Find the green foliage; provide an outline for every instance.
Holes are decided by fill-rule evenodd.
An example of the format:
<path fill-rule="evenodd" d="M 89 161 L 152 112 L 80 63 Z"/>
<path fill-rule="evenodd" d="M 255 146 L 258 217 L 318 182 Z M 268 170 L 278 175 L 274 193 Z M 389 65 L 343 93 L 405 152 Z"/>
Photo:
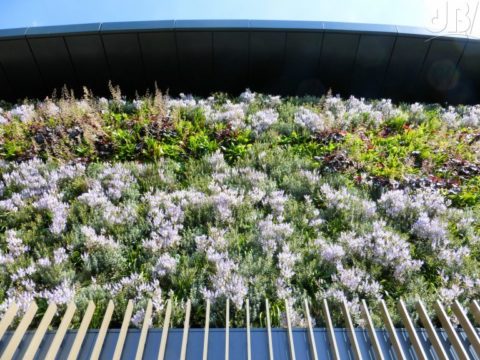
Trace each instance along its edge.
<path fill-rule="evenodd" d="M 441 120 L 445 110 L 429 105 L 420 114 L 411 112 L 406 103 L 396 107 L 391 113 L 363 109 L 352 111 L 344 104 L 338 109 L 328 108 L 327 100 L 336 103 L 334 98 L 288 98 L 281 100 L 263 94 L 243 103 L 227 94 L 215 94 L 213 100 L 186 99 L 173 106 L 159 94 L 125 102 L 117 89 L 109 103 L 87 97 L 80 103 L 73 99 L 58 99 L 59 112 L 53 115 L 38 106 L 31 117 L 11 116 L 0 127 L 0 255 L 8 254 L 7 232 L 13 229 L 29 250 L 11 262 L 5 261 L 0 276 L 0 303 L 6 300 L 9 289 L 23 286 L 12 279 L 12 274 L 46 258 L 52 261 L 58 248 L 68 249 L 68 260 L 36 271 L 32 276 L 39 294 L 56 287 L 66 279 L 75 284 L 75 302 L 82 312 L 92 299 L 97 306 L 91 325 L 98 327 L 109 300 L 115 300 L 116 310 L 111 324 L 119 326 L 129 298 L 136 299 L 135 312 L 144 307 L 148 298 L 157 299 L 163 306 L 169 297 L 174 303 L 173 325 L 183 325 L 183 302 L 189 298 L 193 301 L 192 325 L 203 325 L 204 291 L 214 291 L 216 264 L 225 254 L 235 263 L 234 272 L 245 281 L 254 325 L 265 326 L 265 297 L 270 300 L 272 325 L 282 325 L 286 305 L 278 288 L 283 286 L 293 294 L 293 308 L 298 311 L 304 298 L 311 299 L 312 315 L 322 324 L 321 301 L 338 281 L 334 280 L 340 270 L 322 254 L 323 246 L 341 243 L 341 238 L 368 237 L 376 226 L 406 242 L 412 259 L 424 261 L 413 276 L 398 281 L 392 269 L 366 251 L 361 254 L 348 254 L 343 266 L 365 272 L 379 284 L 381 294 L 390 306 L 400 297 L 410 300 L 423 291 L 430 302 L 448 285 L 442 275 L 446 271 L 452 282 L 459 275 L 479 278 L 480 246 L 478 242 L 480 187 L 479 147 L 476 128 L 460 125 L 452 127 Z M 381 196 L 394 188 L 416 191 L 416 187 L 435 188 L 453 203 L 447 212 L 428 216 L 444 225 L 452 251 L 467 245 L 469 253 L 460 265 L 448 265 L 426 239 L 415 233 L 413 226 L 421 214 L 417 208 L 394 219 L 380 205 Z M 282 285 L 280 255 L 287 245 L 291 253 L 299 256 L 292 266 L 295 273 Z M 212 305 L 212 325 L 223 326 L 226 295 L 222 293 Z M 266 109 L 274 110 L 278 116 L 271 124 L 254 124 L 255 113 Z M 305 125 L 296 118 L 300 109 L 305 109 L 318 116 L 319 126 Z M 199 250 L 197 236 L 213 237 L 219 248 L 212 252 Z M 159 275 L 157 260 L 167 254 L 176 265 L 168 274 Z M 274 240 L 274 250 L 265 250 L 269 232 L 275 233 L 275 225 L 289 233 Z M 359 288 L 353 290 L 342 288 L 349 300 L 373 297 Z M 243 309 L 232 307 L 232 325 L 244 326 Z M 84 226 L 89 226 L 104 245 L 87 243 Z M 65 208 L 65 225 L 59 233 L 52 230 L 52 224 Z M 66 164 L 85 165 L 84 172 L 61 167 Z M 43 296 L 38 294 L 41 315 L 48 305 Z M 148 240 L 163 241 L 156 250 L 150 250 Z M 162 312 L 157 311 L 153 325 L 162 324 Z M 343 319 L 338 311 L 331 311 L 337 324 Z M 113 294 L 112 287 L 120 283 L 127 284 Z M 24 161 L 39 158 L 47 161 L 40 164 Z M 39 206 L 39 201 L 46 193 L 55 197 L 45 199 Z M 160 291 L 160 295 L 146 289 L 149 285 Z M 82 318 L 75 316 L 73 323 L 77 327 Z M 12 199 L 16 194 L 21 200 L 16 205 Z M 274 228 L 263 232 L 261 226 Z M 18 170 L 24 163 L 28 169 Z M 153 206 L 149 201 L 157 197 Z"/>

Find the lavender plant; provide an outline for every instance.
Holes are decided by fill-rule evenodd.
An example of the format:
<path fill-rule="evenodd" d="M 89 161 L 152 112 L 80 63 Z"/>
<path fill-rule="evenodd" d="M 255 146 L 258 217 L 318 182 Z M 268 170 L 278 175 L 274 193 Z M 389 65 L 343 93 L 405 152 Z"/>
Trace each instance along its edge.
<path fill-rule="evenodd" d="M 340 319 L 335 307 L 341 300 L 349 303 L 357 322 L 360 300 L 385 299 L 390 306 L 400 296 L 408 302 L 420 295 L 429 303 L 437 299 L 465 302 L 480 295 L 479 181 L 478 146 L 479 107 L 442 108 L 426 104 L 394 104 L 388 100 L 367 101 L 353 97 L 345 100 L 331 94 L 320 99 L 279 98 L 246 91 L 237 98 L 215 95 L 205 100 L 184 94 L 175 99 L 158 93 L 129 101 L 116 92 L 111 100 L 86 96 L 80 100 L 64 98 L 6 106 L 0 112 L 0 311 L 5 311 L 12 302 L 18 303 L 22 313 L 33 299 L 43 307 L 53 300 L 61 307 L 74 300 L 82 311 L 92 298 L 102 310 L 111 298 L 122 311 L 128 298 L 136 301 L 132 325 L 142 325 L 146 301 L 153 300 L 154 310 L 153 326 L 159 325 L 166 299 L 171 297 L 177 304 L 189 298 L 199 308 L 208 297 L 215 309 L 221 310 L 229 298 L 235 311 L 234 324 L 242 326 L 244 300 L 250 299 L 253 323 L 263 325 L 265 297 L 272 303 L 274 325 L 284 325 L 285 299 L 295 326 L 304 326 L 301 308 L 304 297 L 311 299 L 313 316 L 321 323 L 319 304 L 325 298 L 332 302 L 334 319 Z M 193 313 L 192 324 L 204 324 L 199 314 Z M 173 315 L 175 325 L 182 325 L 181 312 Z M 102 312 L 96 312 L 92 324 L 100 324 Z M 213 315 L 212 323 L 222 326 L 222 319 Z M 120 310 L 112 321 L 121 323 Z"/>

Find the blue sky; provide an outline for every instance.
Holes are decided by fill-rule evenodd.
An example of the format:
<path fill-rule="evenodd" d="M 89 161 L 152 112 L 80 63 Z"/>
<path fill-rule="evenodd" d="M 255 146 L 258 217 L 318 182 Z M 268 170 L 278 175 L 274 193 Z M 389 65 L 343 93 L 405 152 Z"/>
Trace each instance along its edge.
<path fill-rule="evenodd" d="M 470 34 L 480 36 L 480 16 L 475 17 L 480 0 L 271 0 L 122 0 L 0 0 L 0 28 L 7 28 L 99 22 L 180 19 L 238 19 L 305 20 L 355 22 L 406 25 L 442 30 L 454 33 L 468 30 Z"/>
<path fill-rule="evenodd" d="M 421 25 L 425 8 L 421 0 L 311 0 L 164 0 L 137 0 L 133 1 L 121 0 L 0 0 L 0 28 L 5 28 L 97 22 L 140 20 L 183 19 L 281 19 L 339 21 L 375 23 L 388 23 L 406 25 Z"/>

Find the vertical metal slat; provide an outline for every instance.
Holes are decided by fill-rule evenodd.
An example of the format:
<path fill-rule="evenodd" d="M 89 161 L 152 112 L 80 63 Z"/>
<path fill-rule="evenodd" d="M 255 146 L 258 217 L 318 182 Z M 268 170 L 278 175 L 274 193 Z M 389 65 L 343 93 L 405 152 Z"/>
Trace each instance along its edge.
<path fill-rule="evenodd" d="M 475 300 L 470 304 L 470 308 L 472 312 L 477 323 L 478 324 L 480 324 L 480 306 L 476 300 Z"/>
<path fill-rule="evenodd" d="M 446 331 L 450 342 L 453 346 L 456 352 L 460 359 L 468 359 L 469 357 L 461 342 L 446 313 L 441 302 L 437 300 L 434 305 L 435 310 L 445 331 Z"/>
<path fill-rule="evenodd" d="M 191 303 L 190 299 L 188 299 L 186 305 L 185 317 L 182 341 L 181 349 L 180 360 L 185 360 L 186 358 L 186 351 L 187 347 L 190 322 Z"/>
<path fill-rule="evenodd" d="M 114 353 L 112 359 L 115 360 L 120 360 L 125 342 L 126 336 L 128 331 L 129 325 L 133 310 L 133 301 L 129 299 L 127 306 L 124 316 L 122 324 L 117 341 Z"/>
<path fill-rule="evenodd" d="M 452 309 L 454 313 L 458 319 L 463 329 L 467 335 L 468 339 L 470 343 L 473 347 L 480 358 L 480 339 L 474 327 L 469 320 L 464 310 L 460 304 L 456 299 L 453 305 Z"/>
<path fill-rule="evenodd" d="M 38 307 L 34 301 L 29 306 L 13 335 L 8 344 L 0 360 L 8 360 L 12 359 L 16 351 L 18 346 L 23 338 L 24 335 L 35 315 L 37 311 Z"/>
<path fill-rule="evenodd" d="M 50 360 L 54 360 L 63 341 L 65 334 L 67 331 L 76 310 L 76 306 L 74 302 L 70 302 L 67 308 L 57 331 L 46 356 L 46 359 Z"/>
<path fill-rule="evenodd" d="M 34 359 L 36 353 L 43 339 L 44 335 L 48 328 L 57 310 L 56 304 L 50 303 L 32 339 L 31 340 L 23 358 L 23 360 L 30 360 Z"/>
<path fill-rule="evenodd" d="M 375 357 L 378 360 L 384 360 L 384 358 L 378 340 L 373 322 L 367 305 L 365 300 L 363 299 L 361 303 L 362 313 L 367 325 L 367 328 L 371 342 L 373 346 Z"/>
<path fill-rule="evenodd" d="M 312 360 L 318 360 L 318 356 L 316 346 L 313 330 L 311 318 L 309 308 L 308 301 L 305 297 L 304 302 L 305 315 L 307 322 L 308 333 L 310 349 L 311 357 Z"/>
<path fill-rule="evenodd" d="M 114 308 L 114 304 L 112 300 L 110 300 L 107 307 L 101 326 L 99 330 L 95 344 L 91 355 L 89 360 L 97 360 L 101 353 L 105 337 L 108 330 L 108 327 L 110 323 Z"/>
<path fill-rule="evenodd" d="M 226 320 L 225 339 L 225 360 L 228 360 L 229 358 L 229 336 L 230 316 L 230 305 L 229 300 L 227 297 L 226 304 Z"/>
<path fill-rule="evenodd" d="M 246 319 L 247 339 L 247 360 L 251 360 L 251 342 L 250 323 L 250 314 L 249 299 L 246 299 Z"/>
<path fill-rule="evenodd" d="M 333 360 L 340 360 L 340 358 L 333 327 L 332 321 L 331 319 L 327 301 L 328 300 L 324 299 L 322 305 L 323 313 L 324 313 L 328 336 L 332 355 Z"/>
<path fill-rule="evenodd" d="M 209 333 L 210 313 L 210 299 L 206 299 L 206 308 L 205 321 L 204 336 L 203 355 L 202 360 L 207 360 L 208 356 L 208 341 Z"/>
<path fill-rule="evenodd" d="M 0 340 L 2 339 L 4 334 L 12 322 L 18 310 L 18 306 L 17 304 L 13 302 L 9 307 L 5 313 L 1 321 L 0 322 Z"/>
<path fill-rule="evenodd" d="M 167 304 L 164 321 L 161 339 L 158 357 L 158 360 L 163 360 L 165 356 L 166 344 L 167 344 L 168 334 L 172 309 L 172 301 L 170 298 L 167 302 Z"/>
<path fill-rule="evenodd" d="M 143 323 L 140 337 L 137 349 L 135 360 L 141 360 L 143 357 L 144 350 L 150 324 L 152 313 L 152 301 L 148 300 Z"/>
<path fill-rule="evenodd" d="M 434 327 L 422 302 L 420 300 L 416 302 L 416 309 L 419 315 L 421 321 L 428 334 L 428 337 L 437 355 L 440 360 L 448 360 L 449 358 L 443 346 L 435 328 Z"/>
<path fill-rule="evenodd" d="M 293 339 L 293 335 L 292 330 L 290 313 L 288 301 L 289 300 L 285 299 L 285 307 L 287 324 L 288 338 L 290 354 L 290 359 L 292 360 L 296 360 L 294 344 Z"/>
<path fill-rule="evenodd" d="M 407 359 L 404 353 L 396 332 L 394 325 L 391 318 L 385 301 L 382 298 L 379 303 L 380 303 L 380 308 L 382 315 L 383 320 L 389 334 L 390 341 L 394 347 L 397 357 L 397 359 L 402 360 Z"/>
<path fill-rule="evenodd" d="M 419 360 L 426 360 L 427 357 L 419 339 L 419 338 L 413 323 L 409 315 L 403 300 L 400 300 L 398 304 L 398 309 L 404 325 L 408 333 L 410 341 L 414 349 Z"/>
<path fill-rule="evenodd" d="M 94 312 L 95 308 L 95 304 L 90 300 L 89 302 L 81 323 L 76 336 L 68 357 L 68 360 L 76 360 L 80 352 L 81 346 L 83 342 Z"/>
<path fill-rule="evenodd" d="M 273 360 L 274 358 L 272 340 L 271 321 L 270 317 L 269 302 L 267 298 L 265 301 L 266 308 L 267 328 L 268 342 L 269 356 L 269 360 Z"/>
<path fill-rule="evenodd" d="M 348 306 L 345 299 L 344 299 L 341 305 L 343 315 L 345 319 L 346 327 L 350 342 L 350 346 L 355 360 L 362 360 L 362 356 L 361 353 L 356 336 L 355 331 L 348 307 Z"/>

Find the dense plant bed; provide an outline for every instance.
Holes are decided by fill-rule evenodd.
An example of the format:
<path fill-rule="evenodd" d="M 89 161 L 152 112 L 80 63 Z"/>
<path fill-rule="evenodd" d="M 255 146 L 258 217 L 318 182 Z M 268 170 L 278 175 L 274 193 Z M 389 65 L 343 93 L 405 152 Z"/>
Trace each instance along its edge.
<path fill-rule="evenodd" d="M 435 299 L 465 301 L 480 296 L 479 171 L 480 107 L 445 108 L 419 104 L 394 106 L 387 100 L 368 102 L 353 97 L 345 101 L 337 97 L 283 99 L 246 92 L 234 100 L 222 94 L 203 100 L 185 96 L 175 99 L 157 94 L 126 102 L 115 89 L 111 100 L 94 98 L 88 94 L 80 101 L 64 95 L 61 99 L 12 106 L 5 103 L 0 113 L 0 247 L 0 308 L 4 311 L 13 300 L 23 309 L 35 298 L 44 310 L 50 300 L 63 305 L 73 300 L 83 310 L 90 298 L 98 304 L 92 326 L 99 326 L 109 298 L 118 304 L 114 320 L 118 326 L 128 299 L 136 300 L 133 324 L 140 324 L 147 299 L 152 298 L 155 312 L 154 325 L 159 325 L 165 300 L 172 295 L 175 302 L 193 299 L 193 325 L 203 325 L 204 298 L 213 299 L 213 325 L 223 326 L 224 299 L 231 299 L 234 325 L 243 326 L 244 317 L 242 307 L 246 298 L 250 300 L 255 325 L 264 325 L 264 298 L 268 298 L 273 307 L 274 325 L 283 324 L 284 298 L 289 299 L 295 325 L 302 325 L 302 298 L 310 298 L 314 315 L 321 325 L 320 299 L 327 298 L 334 304 L 346 299 L 358 321 L 359 300 L 365 298 L 372 303 L 383 297 L 391 307 L 401 297 L 410 303 L 418 296 L 430 303 Z M 176 306 L 174 324 L 182 325 L 182 306 Z"/>

